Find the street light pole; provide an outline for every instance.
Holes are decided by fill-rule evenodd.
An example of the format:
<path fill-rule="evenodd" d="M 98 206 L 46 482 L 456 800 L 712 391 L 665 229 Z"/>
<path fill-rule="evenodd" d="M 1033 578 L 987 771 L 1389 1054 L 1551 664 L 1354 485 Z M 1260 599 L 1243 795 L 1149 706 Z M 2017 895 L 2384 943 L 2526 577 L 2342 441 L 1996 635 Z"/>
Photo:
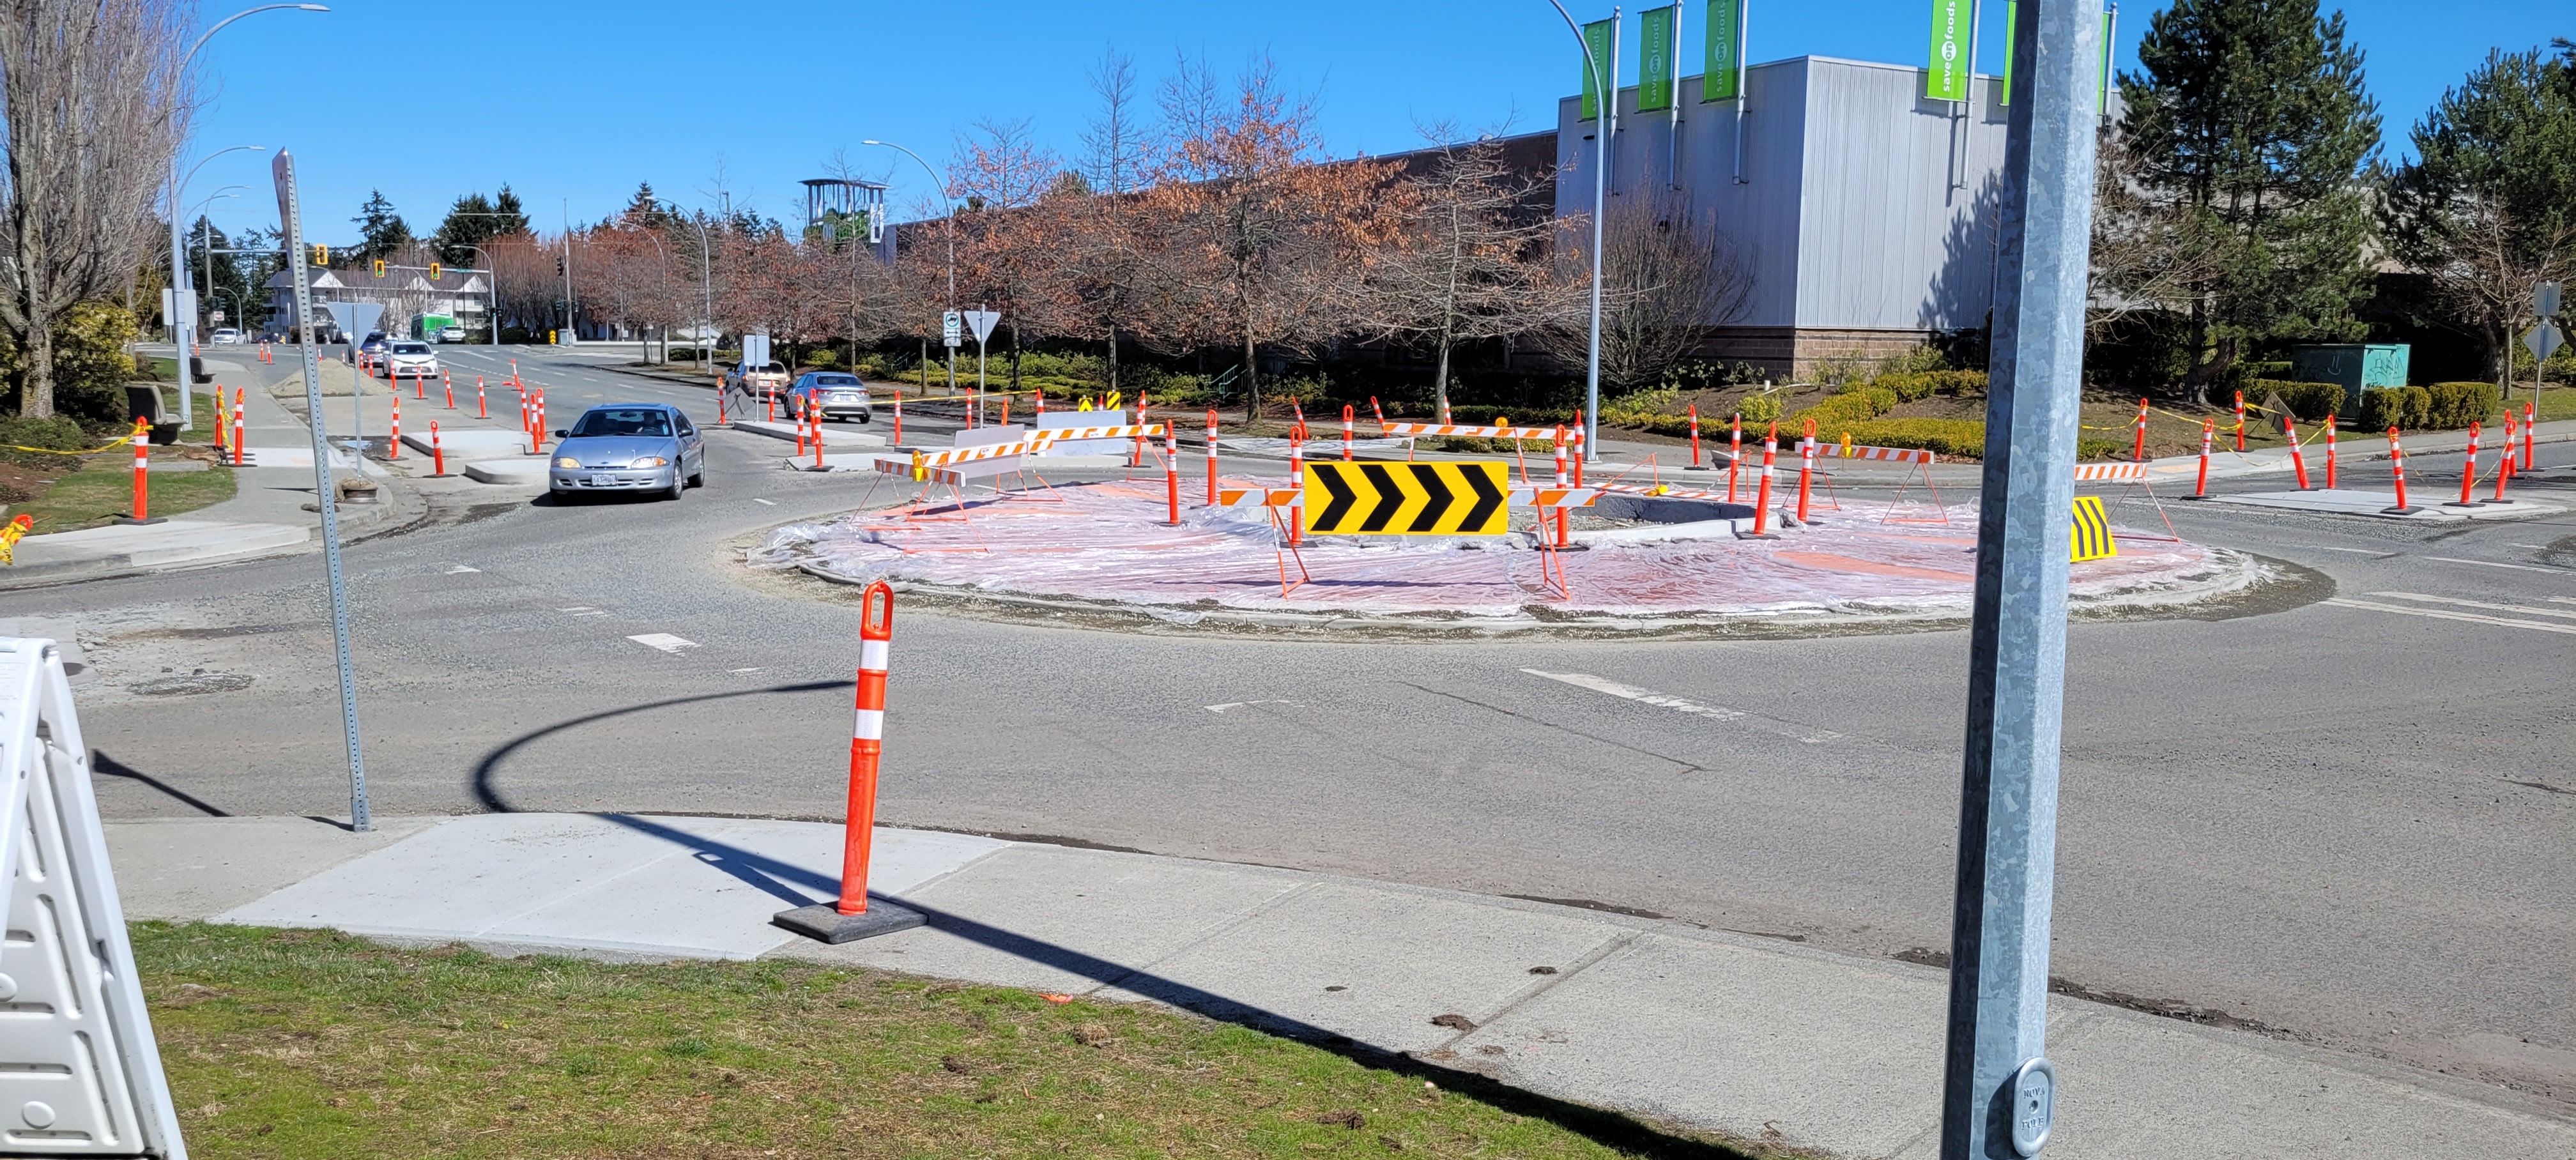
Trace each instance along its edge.
<path fill-rule="evenodd" d="M 181 155 L 174 149 L 167 203 L 171 213 L 171 281 L 175 308 L 178 288 L 191 283 L 185 268 L 183 239 L 180 225 L 182 192 L 185 182 L 177 170 Z M 193 316 L 174 322 L 171 327 L 180 387 L 182 427 L 193 427 L 193 388 L 189 350 L 194 321 Z M 306 3 L 263 4 L 233 14 L 208 27 L 183 56 L 176 75 L 184 78 L 195 55 L 216 32 L 237 21 L 260 12 L 283 9 L 329 12 L 325 5 Z M 233 150 L 228 148 L 199 161 L 199 168 L 207 160 Z"/>
<path fill-rule="evenodd" d="M 1602 276 L 1602 252 L 1606 206 L 1606 182 L 1611 138 L 1616 129 L 1616 72 L 1619 8 L 1613 7 L 1612 53 L 1607 68 L 1595 57 L 1588 39 L 1559 0 L 1548 0 L 1564 20 L 1584 51 L 1588 71 L 1598 95 L 1596 139 L 1595 196 L 1592 217 L 1590 327 L 1587 356 L 1587 401 L 1582 455 L 1588 461 L 1597 460 L 1600 369 L 1600 335 L 1603 297 Z"/>
<path fill-rule="evenodd" d="M 711 364 L 715 345 L 712 333 L 712 299 L 711 254 L 709 240 L 702 221 L 693 216 L 691 223 L 701 239 L 703 310 L 699 338 L 706 340 L 705 356 L 696 359 L 704 370 Z"/>
<path fill-rule="evenodd" d="M 487 319 L 490 335 L 488 346 L 497 348 L 499 327 L 498 314 L 497 267 L 487 249 L 471 244 L 466 244 L 462 247 L 479 255 L 485 264 L 484 271 L 490 280 L 490 287 L 487 292 L 488 302 Z"/>
<path fill-rule="evenodd" d="M 935 170 L 914 151 L 893 143 L 875 140 L 864 140 L 863 144 L 895 149 L 909 156 L 922 166 L 940 192 L 946 207 L 945 220 L 948 254 L 947 282 L 949 309 L 952 313 L 956 310 L 954 201 L 948 197 L 945 185 Z M 948 392 L 952 395 L 956 393 L 955 346 L 948 346 L 947 351 Z"/>

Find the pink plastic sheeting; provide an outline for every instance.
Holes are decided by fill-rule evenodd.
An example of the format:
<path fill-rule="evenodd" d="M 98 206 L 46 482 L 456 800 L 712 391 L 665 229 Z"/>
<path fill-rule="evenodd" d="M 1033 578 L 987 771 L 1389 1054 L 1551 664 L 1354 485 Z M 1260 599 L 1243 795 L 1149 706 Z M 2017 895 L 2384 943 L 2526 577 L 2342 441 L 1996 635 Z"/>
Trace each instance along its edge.
<path fill-rule="evenodd" d="M 1311 537 L 1301 551 L 1309 581 L 1282 596 L 1280 539 L 1261 508 L 1203 508 L 1204 482 L 1185 483 L 1181 528 L 1166 526 L 1163 487 L 1140 480 L 1063 486 L 951 504 L 859 513 L 776 529 L 748 558 L 756 567 L 798 567 L 837 579 L 862 582 L 879 578 L 1013 594 L 1156 606 L 1214 605 L 1233 609 L 1507 616 L 1529 607 L 1607 615 L 1746 614 L 1825 610 L 1965 608 L 1973 584 L 1974 507 L 1951 507 L 1948 525 L 1880 522 L 1886 505 L 1852 502 L 1774 540 L 1711 539 L 1632 545 L 1601 545 L 1561 554 L 1572 595 L 1562 598 L 1542 587 L 1542 557 L 1526 537 Z M 2201 545 L 2122 534 L 2118 558 L 2073 565 L 2071 591 L 2077 596 L 2183 587 L 2221 569 Z M 1898 518 L 1935 516 L 1927 505 L 1907 504 Z"/>

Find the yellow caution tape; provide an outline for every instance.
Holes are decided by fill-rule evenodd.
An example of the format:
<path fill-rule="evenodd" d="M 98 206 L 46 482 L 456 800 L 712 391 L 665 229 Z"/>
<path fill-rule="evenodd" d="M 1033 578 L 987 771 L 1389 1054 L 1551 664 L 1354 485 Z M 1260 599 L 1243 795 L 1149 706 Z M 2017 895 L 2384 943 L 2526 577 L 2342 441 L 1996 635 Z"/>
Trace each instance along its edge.
<path fill-rule="evenodd" d="M 44 454 L 68 456 L 84 456 L 98 454 L 121 447 L 131 445 L 136 437 L 128 435 L 99 448 L 87 450 L 70 450 L 12 445 L 5 445 L 10 449 Z"/>

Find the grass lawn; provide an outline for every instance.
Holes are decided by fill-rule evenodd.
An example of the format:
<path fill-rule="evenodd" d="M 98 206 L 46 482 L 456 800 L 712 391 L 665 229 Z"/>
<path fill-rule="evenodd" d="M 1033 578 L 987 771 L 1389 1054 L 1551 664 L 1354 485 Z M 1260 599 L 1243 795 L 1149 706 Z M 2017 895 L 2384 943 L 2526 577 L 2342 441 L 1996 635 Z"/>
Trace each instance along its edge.
<path fill-rule="evenodd" d="M 34 516 L 34 535 L 106 525 L 132 508 L 132 459 L 130 450 L 121 448 L 86 459 L 81 469 L 55 478 L 29 501 L 11 506 L 11 514 L 25 513 Z M 152 472 L 149 479 L 148 511 L 153 517 L 175 516 L 230 499 L 235 493 L 235 480 L 230 467 L 212 466 L 201 472 Z M 171 457 L 170 449 L 155 448 L 155 458 Z"/>
<path fill-rule="evenodd" d="M 1755 1156 L 1403 1061 L 1376 1067 L 1333 1051 L 1161 1010 L 785 962 L 613 965 L 561 958 L 494 959 L 459 947 L 400 951 L 330 932 L 136 923 L 133 940 L 189 1148 L 199 1157 L 1179 1157 L 1431 1156 L 1458 1157 Z"/>

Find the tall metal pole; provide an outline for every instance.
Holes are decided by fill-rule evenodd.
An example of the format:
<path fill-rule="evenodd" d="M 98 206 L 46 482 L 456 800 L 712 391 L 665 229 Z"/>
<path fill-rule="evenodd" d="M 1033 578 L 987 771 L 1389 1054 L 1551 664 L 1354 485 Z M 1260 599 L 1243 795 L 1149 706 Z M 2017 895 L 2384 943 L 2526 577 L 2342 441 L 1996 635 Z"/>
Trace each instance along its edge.
<path fill-rule="evenodd" d="M 1616 70 L 1620 9 L 1613 7 L 1612 55 L 1606 66 L 1596 58 L 1584 33 L 1559 0 L 1550 0 L 1581 46 L 1598 96 L 1596 138 L 1595 195 L 1592 217 L 1590 326 L 1587 355 L 1587 399 L 1583 453 L 1587 462 L 1598 458 L 1598 428 L 1602 297 L 1602 253 L 1611 139 L 1616 127 Z"/>
<path fill-rule="evenodd" d="M 946 206 L 945 223 L 948 251 L 948 267 L 947 271 L 949 312 L 956 311 L 955 262 L 955 208 L 953 200 L 948 197 L 945 184 L 934 169 L 919 155 L 908 148 L 888 142 L 864 139 L 863 144 L 893 148 L 909 156 L 922 166 L 940 192 Z M 956 391 L 956 346 L 948 346 L 947 351 L 948 394 L 954 395 Z"/>
<path fill-rule="evenodd" d="M 1998 1160 L 2036 1155 L 2054 1116 L 2056 1077 L 2044 1054 L 2072 503 L 2095 165 L 2096 63 L 2102 0 L 2025 0 L 2012 48 L 2015 83 L 2004 162 L 1985 455 L 1976 562 L 1940 1153 L 1943 1160 Z"/>
<path fill-rule="evenodd" d="M 577 317 L 572 288 L 572 266 L 571 235 L 567 199 L 563 199 L 564 241 L 564 259 L 563 264 L 566 301 L 565 330 L 558 335 L 558 345 L 578 344 Z M 561 340 L 568 335 L 573 342 L 567 344 Z"/>
<path fill-rule="evenodd" d="M 272 164 L 286 244 L 294 306 L 293 324 L 298 337 L 311 432 L 318 509 L 321 514 L 348 766 L 350 772 L 352 829 L 362 832 L 372 829 L 355 690 L 347 593 L 342 563 L 329 449 L 322 419 L 323 411 L 318 372 L 318 352 L 311 322 L 311 287 L 300 221 L 300 206 L 291 154 L 280 149 Z"/>

